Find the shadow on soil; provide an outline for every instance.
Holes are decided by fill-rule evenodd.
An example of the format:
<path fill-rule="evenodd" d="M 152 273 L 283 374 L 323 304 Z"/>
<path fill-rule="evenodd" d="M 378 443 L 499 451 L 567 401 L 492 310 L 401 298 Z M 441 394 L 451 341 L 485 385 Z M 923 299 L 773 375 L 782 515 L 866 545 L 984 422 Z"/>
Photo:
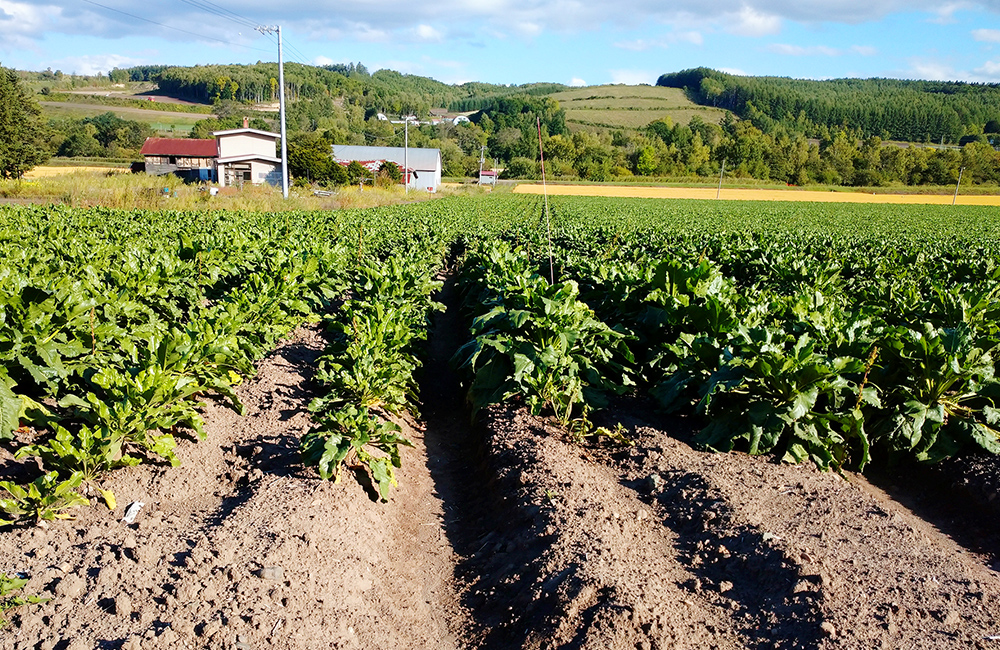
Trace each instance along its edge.
<path fill-rule="evenodd" d="M 549 544 L 545 538 L 534 535 L 529 543 L 522 533 L 525 522 L 512 521 L 513 509 L 498 502 L 491 471 L 484 465 L 481 430 L 472 425 L 459 378 L 448 362 L 467 335 L 460 312 L 458 291 L 452 278 L 448 278 L 437 300 L 446 305 L 446 311 L 435 316 L 421 383 L 421 403 L 430 473 L 445 510 L 445 533 L 460 560 L 455 570 L 463 605 L 471 613 L 474 629 L 463 631 L 466 647 L 485 648 L 520 647 L 520 641 L 511 634 L 512 626 L 526 614 L 508 595 L 519 591 L 527 597 L 527 588 L 535 579 L 529 568 Z M 532 618 L 538 618 L 540 603 L 532 603 Z M 501 581 L 508 581 L 502 586 L 503 594 L 497 594 Z"/>
<path fill-rule="evenodd" d="M 680 558 L 693 577 L 682 586 L 705 596 L 716 604 L 733 611 L 733 619 L 749 647 L 790 649 L 815 647 L 823 637 L 821 608 L 820 577 L 801 575 L 797 565 L 770 543 L 772 539 L 751 526 L 732 524 L 730 511 L 724 500 L 716 496 L 701 476 L 681 471 L 656 475 L 663 481 L 662 488 L 650 492 L 647 482 L 625 484 L 639 492 L 641 497 L 655 501 L 663 517 L 663 524 L 677 535 L 676 547 Z"/>

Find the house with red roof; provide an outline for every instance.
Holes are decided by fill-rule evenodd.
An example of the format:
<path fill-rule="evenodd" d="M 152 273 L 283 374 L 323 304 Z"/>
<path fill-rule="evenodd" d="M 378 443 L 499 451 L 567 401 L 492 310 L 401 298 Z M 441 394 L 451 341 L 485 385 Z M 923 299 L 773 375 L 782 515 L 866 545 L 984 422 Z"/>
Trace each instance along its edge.
<path fill-rule="evenodd" d="M 243 128 L 213 132 L 214 139 L 170 138 L 147 138 L 141 151 L 145 161 L 145 172 L 151 175 L 175 174 L 189 181 L 219 182 L 222 186 L 241 186 L 245 184 L 281 184 L 281 160 L 276 154 L 278 134 L 246 127 L 246 119 Z"/>
<path fill-rule="evenodd" d="M 145 161 L 145 170 L 147 174 L 156 175 L 176 174 L 186 179 L 212 181 L 216 179 L 215 169 L 218 156 L 218 145 L 216 139 L 168 138 L 152 138 L 147 138 L 140 152 Z"/>

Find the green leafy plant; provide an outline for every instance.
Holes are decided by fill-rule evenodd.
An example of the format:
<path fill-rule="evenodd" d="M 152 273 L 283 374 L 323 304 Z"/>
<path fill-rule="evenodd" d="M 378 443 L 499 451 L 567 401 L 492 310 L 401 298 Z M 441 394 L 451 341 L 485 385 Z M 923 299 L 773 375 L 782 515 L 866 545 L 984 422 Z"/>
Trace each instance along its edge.
<path fill-rule="evenodd" d="M 397 485 L 394 469 L 401 467 L 400 446 L 412 446 L 411 442 L 401 436 L 399 426 L 387 421 L 381 421 L 365 409 L 350 405 L 341 409 L 326 413 L 320 417 L 316 427 L 307 433 L 302 439 L 300 449 L 303 462 L 308 466 L 316 466 L 321 478 L 339 481 L 342 467 L 356 465 L 366 467 L 378 489 L 381 499 L 387 502 L 390 488 Z"/>
<path fill-rule="evenodd" d="M 57 519 L 71 519 L 71 515 L 65 511 L 77 506 L 90 504 L 88 500 L 76 491 L 85 479 L 81 472 L 75 472 L 65 480 L 60 479 L 58 472 L 53 471 L 45 474 L 25 486 L 21 486 L 8 481 L 0 481 L 0 487 L 8 496 L 0 499 L 0 510 L 13 519 L 0 519 L 0 525 L 7 525 L 21 520 L 32 519 L 36 522 L 50 521 Z"/>
<path fill-rule="evenodd" d="M 572 419 L 575 408 L 605 406 L 608 392 L 622 392 L 633 383 L 622 363 L 633 359 L 623 333 L 613 330 L 598 319 L 590 308 L 578 298 L 580 288 L 572 281 L 550 286 L 547 281 L 537 275 L 516 278 L 515 283 L 503 288 L 503 302 L 472 322 L 473 339 L 456 352 L 453 361 L 458 368 L 467 370 L 472 376 L 468 395 L 474 411 L 516 395 L 523 396 L 533 414 L 550 407 L 564 425 Z"/>
<path fill-rule="evenodd" d="M 895 407 L 879 426 L 880 441 L 895 453 L 905 452 L 922 461 L 935 461 L 955 454 L 967 446 L 977 447 L 994 454 L 1000 453 L 1000 384 L 996 377 L 996 354 L 1000 349 L 1000 345 L 990 342 L 988 347 L 978 347 L 972 328 L 964 323 L 954 328 L 939 328 L 925 322 L 921 330 L 897 328 L 882 344 L 882 365 L 875 380 L 891 388 L 887 393 L 887 401 Z"/>
<path fill-rule="evenodd" d="M 28 583 L 28 579 L 8 576 L 4 573 L 0 573 L 0 628 L 6 627 L 7 623 L 3 615 L 8 611 L 27 604 L 37 604 L 47 602 L 48 599 L 39 597 L 34 595 L 12 595 L 13 593 L 22 589 Z"/>

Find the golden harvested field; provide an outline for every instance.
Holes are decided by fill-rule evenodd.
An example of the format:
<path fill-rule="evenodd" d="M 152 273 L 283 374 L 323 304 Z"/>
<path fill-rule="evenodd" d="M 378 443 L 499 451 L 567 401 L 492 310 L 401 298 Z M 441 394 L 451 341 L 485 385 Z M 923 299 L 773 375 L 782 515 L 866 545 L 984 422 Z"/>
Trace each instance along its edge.
<path fill-rule="evenodd" d="M 953 195 L 885 194 L 870 194 L 855 192 L 814 191 L 802 190 L 728 189 L 724 187 L 719 195 L 720 200 L 759 201 L 792 201 L 815 202 L 922 204 L 949 205 L 953 199 Z M 547 192 L 551 195 L 621 197 L 638 198 L 693 199 L 717 199 L 717 188 L 694 188 L 598 185 L 548 185 Z M 956 205 L 969 205 L 1000 206 L 1000 195 L 977 195 L 963 196 L 959 194 Z M 543 185 L 521 183 L 514 189 L 514 193 L 527 194 L 543 194 Z"/>

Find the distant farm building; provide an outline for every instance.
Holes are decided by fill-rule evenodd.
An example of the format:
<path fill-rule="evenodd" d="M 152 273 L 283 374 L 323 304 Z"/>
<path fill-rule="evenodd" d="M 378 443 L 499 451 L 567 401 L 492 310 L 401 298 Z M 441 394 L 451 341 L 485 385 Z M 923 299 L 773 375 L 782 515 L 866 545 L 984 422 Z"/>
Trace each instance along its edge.
<path fill-rule="evenodd" d="M 277 141 L 279 134 L 248 128 L 212 132 L 218 143 L 217 176 L 219 183 L 224 186 L 237 186 L 249 183 L 256 185 L 266 183 L 277 185 L 281 183 L 281 159 L 276 156 Z"/>
<path fill-rule="evenodd" d="M 488 170 L 482 170 L 479 175 L 479 185 L 488 185 L 495 186 L 497 181 L 498 174 L 496 171 Z"/>
<path fill-rule="evenodd" d="M 146 174 L 157 176 L 175 174 L 187 180 L 213 182 L 216 178 L 215 162 L 218 157 L 218 146 L 216 140 L 183 138 L 147 138 L 140 152 L 144 158 Z"/>
<path fill-rule="evenodd" d="M 174 174 L 188 181 L 218 182 L 224 186 L 241 186 L 245 184 L 281 184 L 281 159 L 276 156 L 276 144 L 279 134 L 248 128 L 241 128 L 214 132 L 215 139 L 167 138 L 147 138 L 141 150 L 145 163 L 145 173 L 152 175 Z"/>
<path fill-rule="evenodd" d="M 374 171 L 380 168 L 383 161 L 394 162 L 403 172 L 408 188 L 436 192 L 440 188 L 442 173 L 442 161 L 439 149 L 359 146 L 349 145 L 332 145 L 333 160 L 345 166 L 354 160 Z"/>

